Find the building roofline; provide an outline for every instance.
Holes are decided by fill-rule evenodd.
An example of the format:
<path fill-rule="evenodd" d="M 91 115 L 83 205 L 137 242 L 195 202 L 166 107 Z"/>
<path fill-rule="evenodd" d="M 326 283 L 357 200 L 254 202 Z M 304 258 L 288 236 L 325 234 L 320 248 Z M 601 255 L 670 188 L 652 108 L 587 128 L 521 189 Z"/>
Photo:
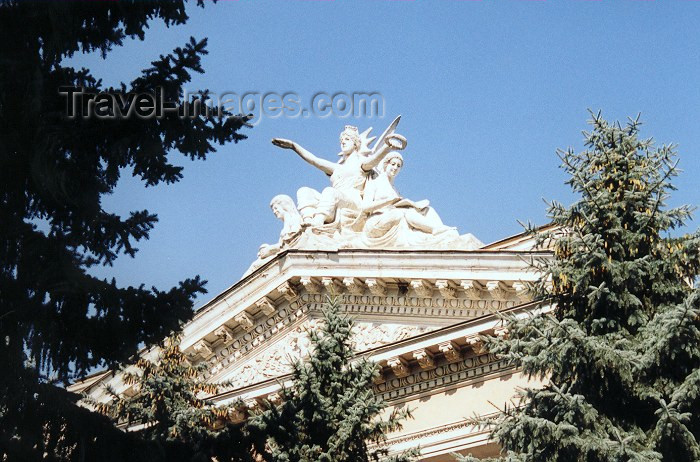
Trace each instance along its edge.
<path fill-rule="evenodd" d="M 490 251 L 495 250 L 494 248 L 501 246 L 507 243 L 512 241 L 516 241 L 527 237 L 528 233 L 529 232 L 525 231 L 520 233 L 495 241 L 484 246 L 478 249 L 484 251 Z M 548 224 L 537 226 L 531 231 L 535 232 L 539 232 L 553 228 L 557 226 L 553 223 L 548 223 Z"/>

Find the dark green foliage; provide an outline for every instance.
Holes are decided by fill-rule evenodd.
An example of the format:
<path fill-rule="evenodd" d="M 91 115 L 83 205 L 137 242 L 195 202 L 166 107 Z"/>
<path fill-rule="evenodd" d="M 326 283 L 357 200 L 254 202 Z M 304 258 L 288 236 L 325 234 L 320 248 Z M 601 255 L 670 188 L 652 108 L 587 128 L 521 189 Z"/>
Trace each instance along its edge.
<path fill-rule="evenodd" d="M 377 366 L 363 358 L 352 361 L 354 355 L 350 346 L 352 321 L 339 313 L 337 300 L 331 300 L 324 312 L 324 327 L 319 331 L 311 331 L 312 354 L 307 361 L 294 363 L 293 385 L 282 393 L 283 404 L 276 405 L 268 404 L 264 412 L 248 421 L 247 430 L 262 442 L 255 445 L 257 452 L 264 461 L 302 461 L 357 462 L 376 460 L 387 455 L 387 451 L 381 447 L 388 432 L 400 428 L 401 421 L 409 416 L 408 412 L 393 411 L 385 421 L 379 417 L 387 406 L 373 391 L 373 380 L 378 374 Z M 414 453 L 405 453 L 386 460 L 403 461 L 413 460 Z"/>
<path fill-rule="evenodd" d="M 134 366 L 123 371 L 123 380 L 134 388 L 136 394 L 132 396 L 119 395 L 112 391 L 113 401 L 99 405 L 91 401 L 99 410 L 125 426 L 145 426 L 136 432 L 139 437 L 149 442 L 151 447 L 158 449 L 159 458 L 153 460 L 182 461 L 210 460 L 215 454 L 220 462 L 227 460 L 243 461 L 252 460 L 249 455 L 249 446 L 240 428 L 228 422 L 229 406 L 218 406 L 202 396 L 211 396 L 228 384 L 210 384 L 200 377 L 207 367 L 204 362 L 192 366 L 180 349 L 178 337 L 170 337 L 162 347 L 156 361 L 141 358 Z"/>
<path fill-rule="evenodd" d="M 66 416 L 78 415 L 64 393 L 51 394 L 49 382 L 66 382 L 97 366 L 113 366 L 135 354 L 140 343 L 156 343 L 191 315 L 193 297 L 205 290 L 199 277 L 184 280 L 178 287 L 164 290 L 120 286 L 113 280 L 96 279 L 86 271 L 96 265 L 110 265 L 119 254 L 135 255 L 134 243 L 147 237 L 158 218 L 144 209 L 122 217 L 102 209 L 101 197 L 113 191 L 123 170 L 130 170 L 148 185 L 179 181 L 182 168 L 172 164 L 168 156 L 173 150 L 193 159 L 202 159 L 214 150 L 214 144 L 244 139 L 238 132 L 246 123 L 245 117 L 226 117 L 216 112 L 183 120 L 170 112 L 160 119 L 124 118 L 115 119 L 79 118 L 71 120 L 66 117 L 66 98 L 58 93 L 61 86 L 80 86 L 89 91 L 152 93 L 161 86 L 167 100 L 178 100 L 192 72 L 203 72 L 200 63 L 207 42 L 191 39 L 181 48 L 160 57 L 136 79 L 117 88 L 106 88 L 86 70 L 65 65 L 65 59 L 80 51 L 99 51 L 104 55 L 128 38 L 143 38 L 150 21 L 162 21 L 169 25 L 183 24 L 187 19 L 183 1 L 157 0 L 124 2 L 4 1 L 0 7 L 0 362 L 0 454 L 23 454 L 22 460 L 54 455 L 47 446 L 45 419 L 53 412 Z M 73 434 L 68 421 L 63 434 Z"/>
<path fill-rule="evenodd" d="M 544 275 L 540 289 L 557 306 L 553 314 L 543 314 L 517 321 L 510 318 L 509 339 L 489 341 L 491 350 L 515 362 L 530 376 L 546 381 L 544 388 L 523 390 L 518 406 L 509 406 L 495 419 L 480 421 L 484 424 L 495 424 L 494 438 L 503 445 L 509 461 L 700 461 L 700 294 L 692 285 L 700 270 L 700 234 L 671 237 L 668 232 L 684 224 L 691 214 L 688 206 L 669 210 L 665 207 L 676 171 L 674 146 L 654 147 L 652 140 L 638 139 L 639 120 L 632 120 L 625 126 L 608 123 L 597 114 L 591 122 L 593 130 L 585 135 L 587 149 L 583 153 L 559 152 L 564 168 L 571 177 L 568 182 L 581 199 L 568 209 L 554 202 L 548 210 L 556 229 L 535 234 L 541 247 L 554 246 L 555 259 L 537 264 Z M 544 290 L 549 279 L 552 289 Z"/>
<path fill-rule="evenodd" d="M 130 426 L 143 424 L 147 427 L 140 432 L 149 440 L 162 441 L 181 441 L 194 444 L 214 434 L 213 427 L 218 418 L 226 417 L 227 407 L 215 409 L 211 407 L 212 403 L 199 396 L 217 393 L 218 386 L 209 384 L 198 377 L 206 368 L 206 364 L 191 365 L 179 348 L 179 338 L 172 337 L 163 345 L 156 361 L 140 358 L 131 372 L 129 367 L 121 372 L 125 383 L 133 387 L 136 394 L 131 397 L 117 394 L 111 389 L 113 400 L 101 406 L 99 410 L 125 425 Z"/>
<path fill-rule="evenodd" d="M 37 448 L 25 444 L 25 434 L 20 432 L 14 434 L 3 430 L 0 445 L 3 449 L 3 460 L 12 461 L 51 460 L 101 461 L 108 462 L 149 462 L 157 460 L 158 451 L 133 434 L 126 433 L 116 428 L 108 418 L 77 405 L 68 405 L 77 401 L 77 397 L 61 388 L 46 384 L 38 384 L 33 389 L 38 393 L 34 396 L 25 393 L 17 394 L 12 401 L 5 399 L 0 414 L 4 420 L 14 422 L 18 429 L 32 428 L 35 422 L 41 422 L 40 434 L 41 448 L 45 453 L 37 455 Z M 31 409 L 33 414 L 19 414 L 16 409 Z M 6 408 L 8 401 L 19 408 L 15 409 Z"/>

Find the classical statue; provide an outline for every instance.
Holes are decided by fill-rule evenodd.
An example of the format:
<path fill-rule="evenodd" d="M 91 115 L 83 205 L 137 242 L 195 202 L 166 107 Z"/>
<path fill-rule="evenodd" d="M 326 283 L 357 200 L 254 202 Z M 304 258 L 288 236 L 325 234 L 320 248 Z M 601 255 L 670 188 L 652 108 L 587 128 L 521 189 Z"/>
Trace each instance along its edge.
<path fill-rule="evenodd" d="M 437 238 L 442 239 L 453 239 L 459 236 L 455 228 L 446 226 L 427 200 L 415 202 L 401 197 L 394 185 L 394 181 L 403 166 L 403 156 L 398 152 L 390 152 L 382 161 L 376 177 L 369 181 L 364 191 L 360 215 L 352 226 L 354 230 L 362 232 L 368 244 L 373 245 L 411 245 Z"/>
<path fill-rule="evenodd" d="M 302 223 L 301 216 L 294 203 L 293 199 L 287 195 L 282 194 L 274 197 L 271 201 L 270 206 L 275 216 L 283 221 L 283 227 L 281 232 L 279 241 L 275 244 L 262 244 L 258 253 L 258 257 L 263 259 L 278 252 L 292 243 L 298 238 L 302 230 Z"/>
<path fill-rule="evenodd" d="M 320 193 L 310 188 L 300 188 L 297 198 L 300 213 L 304 223 L 311 226 L 318 226 L 336 221 L 336 212 L 340 209 L 359 211 L 365 185 L 374 168 L 380 163 L 389 152 L 396 149 L 404 149 L 407 141 L 403 136 L 393 133 L 400 119 L 400 115 L 379 138 L 372 149 L 368 146 L 375 138 L 367 138 L 371 128 L 360 134 L 357 127 L 347 125 L 340 136 L 340 160 L 336 163 L 318 157 L 302 147 L 297 143 L 286 139 L 274 138 L 271 143 L 279 147 L 292 150 L 308 163 L 330 176 L 331 186 L 326 188 Z"/>
<path fill-rule="evenodd" d="M 304 160 L 330 177 L 331 186 L 320 192 L 304 186 L 298 190 L 296 205 L 289 195 L 274 196 L 270 205 L 275 216 L 284 222 L 278 243 L 264 244 L 260 247 L 257 260 L 251 265 L 246 274 L 250 273 L 274 256 L 287 249 L 324 250 L 353 249 L 390 249 L 395 248 L 472 250 L 484 245 L 471 234 L 459 235 L 456 228 L 445 226 L 427 200 L 413 201 L 401 196 L 393 182 L 405 163 L 399 151 L 406 147 L 406 139 L 394 132 L 401 117 L 397 117 L 379 137 L 370 137 L 371 127 L 360 134 L 356 127 L 347 125 L 340 136 L 340 160 L 335 163 L 316 156 L 295 142 L 275 137 L 271 142 L 281 148 L 293 150 Z"/>

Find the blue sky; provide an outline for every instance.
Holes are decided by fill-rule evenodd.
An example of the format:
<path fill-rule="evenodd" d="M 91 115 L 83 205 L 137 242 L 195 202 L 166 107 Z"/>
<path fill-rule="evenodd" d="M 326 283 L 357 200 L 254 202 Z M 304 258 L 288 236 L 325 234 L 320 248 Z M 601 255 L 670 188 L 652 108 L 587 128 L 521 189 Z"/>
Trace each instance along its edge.
<path fill-rule="evenodd" d="M 271 137 L 290 137 L 321 157 L 336 159 L 339 133 L 347 123 L 380 131 L 397 115 L 403 115 L 398 131 L 408 137 L 404 168 L 396 183 L 405 197 L 430 200 L 445 222 L 488 243 L 521 231 L 517 220 L 546 223 L 544 198 L 572 203 L 555 148 L 581 148 L 589 108 L 602 110 L 607 119 L 624 119 L 642 112 L 644 136 L 653 136 L 658 143 L 677 143 L 683 171 L 670 204 L 700 204 L 700 27 L 700 1 L 682 0 L 225 0 L 202 9 L 189 5 L 190 21 L 184 26 L 167 28 L 155 23 L 144 41 L 129 41 L 103 59 L 96 55 L 80 55 L 72 59 L 75 65 L 88 67 L 108 84 L 131 80 L 156 57 L 184 44 L 189 36 L 210 38 L 203 75 L 196 75 L 190 89 L 207 88 L 215 92 L 296 92 L 305 100 L 318 92 L 376 91 L 385 97 L 385 117 L 368 119 L 327 117 L 261 119 L 242 143 L 223 146 L 206 161 L 190 161 L 174 152 L 173 159 L 185 167 L 183 180 L 178 184 L 147 189 L 128 174 L 104 204 L 107 209 L 121 214 L 145 208 L 158 214 L 160 221 L 134 259 L 122 256 L 113 267 L 98 270 L 99 276 L 116 277 L 121 286 L 144 283 L 164 289 L 196 273 L 208 280 L 209 293 L 198 300 L 198 306 L 237 281 L 255 257 L 259 244 L 276 242 L 281 226 L 268 208 L 269 200 L 278 193 L 293 195 L 300 186 L 325 187 L 329 179 L 297 157 L 270 144 Z M 685 231 L 698 229 L 696 220 Z"/>

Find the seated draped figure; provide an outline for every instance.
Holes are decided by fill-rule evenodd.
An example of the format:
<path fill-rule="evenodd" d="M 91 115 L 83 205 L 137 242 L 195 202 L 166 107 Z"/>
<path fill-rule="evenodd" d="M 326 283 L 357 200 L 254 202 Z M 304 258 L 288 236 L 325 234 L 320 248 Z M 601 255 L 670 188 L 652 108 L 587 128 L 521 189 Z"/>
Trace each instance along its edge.
<path fill-rule="evenodd" d="M 456 239 L 459 235 L 456 228 L 445 226 L 437 213 L 426 200 L 416 202 L 401 197 L 393 182 L 403 166 L 403 156 L 398 152 L 391 152 L 384 159 L 378 168 L 377 176 L 368 181 L 365 188 L 359 217 L 352 225 L 352 229 L 362 232 L 364 241 L 368 246 L 408 246 L 432 243 L 440 241 Z"/>
<path fill-rule="evenodd" d="M 277 253 L 281 250 L 290 246 L 298 239 L 302 229 L 302 221 L 301 216 L 295 205 L 293 200 L 290 196 L 281 194 L 274 197 L 270 202 L 270 206 L 275 216 L 283 221 L 283 227 L 281 232 L 279 241 L 275 244 L 262 244 L 259 249 L 258 256 L 261 260 Z"/>

